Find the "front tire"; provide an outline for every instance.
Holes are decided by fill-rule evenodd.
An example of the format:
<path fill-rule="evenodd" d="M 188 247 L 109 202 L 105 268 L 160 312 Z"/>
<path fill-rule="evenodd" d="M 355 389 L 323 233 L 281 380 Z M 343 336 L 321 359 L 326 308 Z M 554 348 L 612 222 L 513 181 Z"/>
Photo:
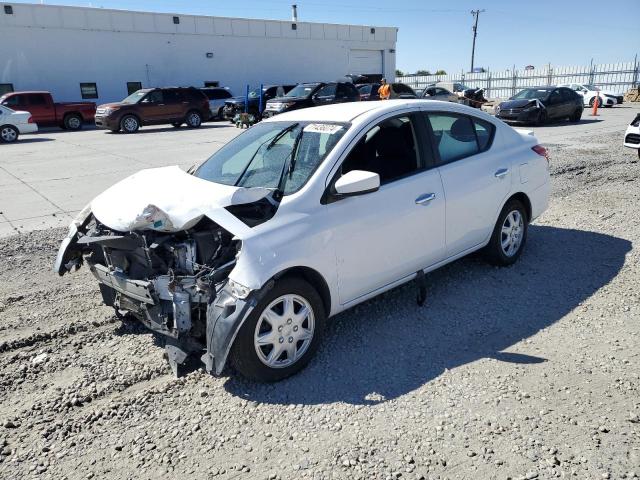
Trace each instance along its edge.
<path fill-rule="evenodd" d="M 578 108 L 570 118 L 570 121 L 575 122 L 579 122 L 581 119 L 581 115 L 582 117 L 583 110 Z"/>
<path fill-rule="evenodd" d="M 120 126 L 121 130 L 125 133 L 130 134 L 137 132 L 140 126 L 140 123 L 137 117 L 133 115 L 125 115 L 120 122 Z"/>
<path fill-rule="evenodd" d="M 17 128 L 11 125 L 5 125 L 0 128 L 0 142 L 5 143 L 12 143 L 17 141 L 19 137 L 19 132 Z"/>
<path fill-rule="evenodd" d="M 186 123 L 189 128 L 197 128 L 201 126 L 202 121 L 202 117 L 200 113 L 196 111 L 192 111 L 187 114 L 185 121 Z"/>
<path fill-rule="evenodd" d="M 495 226 L 489 243 L 485 248 L 485 256 L 490 263 L 497 266 L 509 266 L 516 262 L 522 253 L 526 242 L 528 229 L 528 220 L 526 208 L 519 200 L 511 199 L 503 208 L 499 216 Z"/>
<path fill-rule="evenodd" d="M 68 130 L 81 130 L 83 121 L 79 115 L 75 114 L 70 114 L 65 116 L 63 121 L 64 123 L 64 128 Z"/>
<path fill-rule="evenodd" d="M 535 123 L 538 126 L 542 126 L 546 124 L 548 120 L 548 117 L 546 112 L 544 111 L 540 111 L 540 113 L 539 113 Z"/>
<path fill-rule="evenodd" d="M 299 277 L 284 277 L 276 282 L 274 286 L 256 306 L 241 327 L 231 351 L 231 361 L 236 370 L 249 379 L 261 382 L 275 382 L 288 377 L 302 370 L 308 363 L 317 349 L 322 337 L 326 320 L 326 314 L 320 295 L 309 283 Z"/>

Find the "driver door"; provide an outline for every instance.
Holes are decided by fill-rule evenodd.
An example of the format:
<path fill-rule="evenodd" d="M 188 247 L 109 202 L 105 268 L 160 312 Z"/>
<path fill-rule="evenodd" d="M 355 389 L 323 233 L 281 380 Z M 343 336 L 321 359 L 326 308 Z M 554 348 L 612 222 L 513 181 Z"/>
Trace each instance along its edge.
<path fill-rule="evenodd" d="M 169 110 L 166 106 L 162 90 L 155 90 L 150 92 L 139 102 L 138 106 L 142 119 L 143 123 L 156 123 L 166 117 Z"/>
<path fill-rule="evenodd" d="M 339 198 L 329 193 L 327 203 L 328 214 L 334 225 L 332 242 L 335 246 L 339 287 L 340 304 L 347 304 L 406 277 L 443 259 L 445 248 L 445 200 L 439 171 L 434 166 L 431 150 L 426 143 L 425 127 L 420 117 L 412 114 L 403 114 L 380 122 L 365 132 L 343 161 L 327 190 L 332 192 L 333 184 L 342 175 L 352 170 L 370 171 L 380 175 L 381 187 L 375 192 Z"/>

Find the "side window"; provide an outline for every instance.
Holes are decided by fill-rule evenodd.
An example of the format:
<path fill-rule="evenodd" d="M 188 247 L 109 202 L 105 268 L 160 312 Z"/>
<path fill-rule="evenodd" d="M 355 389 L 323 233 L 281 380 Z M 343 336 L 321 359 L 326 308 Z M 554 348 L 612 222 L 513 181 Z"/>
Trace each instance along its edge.
<path fill-rule="evenodd" d="M 562 102 L 562 98 L 558 90 L 553 90 L 549 98 L 549 103 L 550 105 L 554 105 L 558 104 Z"/>
<path fill-rule="evenodd" d="M 46 105 L 46 100 L 44 96 L 40 94 L 30 94 L 29 97 L 29 104 L 32 105 Z"/>
<path fill-rule="evenodd" d="M 495 131 L 495 127 L 492 123 L 476 118 L 472 118 L 478 143 L 479 151 L 483 152 L 489 149 L 492 143 Z"/>
<path fill-rule="evenodd" d="M 281 97 L 285 95 L 285 90 L 282 86 L 278 86 L 275 90 L 275 96 L 277 97 Z"/>
<path fill-rule="evenodd" d="M 179 103 L 184 100 L 184 101 L 188 100 L 185 95 L 180 92 L 176 90 L 164 90 L 163 95 L 164 103 L 173 104 Z"/>
<path fill-rule="evenodd" d="M 458 160 L 479 153 L 480 149 L 476 135 L 476 128 L 470 117 L 454 114 L 441 112 L 443 113 L 429 113 L 427 117 L 432 129 L 434 138 L 433 141 L 437 147 L 440 157 L 441 163 L 446 163 Z M 483 126 L 478 122 L 481 127 Z"/>
<path fill-rule="evenodd" d="M 369 130 L 363 138 L 353 148 L 341 166 L 342 174 L 355 170 L 363 170 L 380 174 L 381 183 L 387 183 L 399 178 L 416 172 L 421 169 L 418 151 L 416 130 L 410 116 L 402 116 L 386 120 Z"/>
<path fill-rule="evenodd" d="M 0 83 L 0 96 L 1 96 L 7 93 L 13 92 L 14 90 L 13 84 L 9 83 Z"/>
<path fill-rule="evenodd" d="M 336 91 L 337 85 L 335 84 L 329 84 L 320 88 L 316 94 L 316 96 L 321 97 L 331 97 L 336 95 Z"/>
<path fill-rule="evenodd" d="M 13 107 L 22 105 L 26 105 L 26 97 L 23 95 L 14 95 L 10 97 L 3 101 L 3 105 L 5 105 L 9 107 Z"/>
<path fill-rule="evenodd" d="M 163 103 L 163 95 L 162 91 L 158 90 L 156 90 L 151 92 L 143 99 L 141 103 L 152 103 L 156 104 Z"/>

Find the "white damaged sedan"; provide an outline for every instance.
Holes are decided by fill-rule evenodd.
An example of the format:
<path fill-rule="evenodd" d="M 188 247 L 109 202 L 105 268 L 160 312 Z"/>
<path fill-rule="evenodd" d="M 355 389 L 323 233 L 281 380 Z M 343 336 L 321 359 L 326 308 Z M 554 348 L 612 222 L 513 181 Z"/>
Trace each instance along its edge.
<path fill-rule="evenodd" d="M 98 281 L 104 303 L 115 308 L 116 314 L 134 317 L 165 338 L 168 357 L 176 375 L 188 357 L 201 358 L 207 371 L 220 375 L 228 359 L 241 374 L 260 381 L 276 381 L 296 373 L 308 363 L 320 343 L 327 318 L 394 287 L 415 279 L 423 301 L 425 273 L 482 248 L 488 260 L 497 265 L 510 265 L 520 257 L 526 242 L 528 224 L 547 208 L 550 187 L 547 152 L 530 132 L 516 130 L 480 111 L 454 103 L 394 100 L 382 102 L 359 102 L 304 109 L 286 113 L 253 126 L 188 173 L 174 167 L 143 170 L 101 193 L 78 216 L 61 246 L 54 267 L 60 276 L 86 263 Z"/>

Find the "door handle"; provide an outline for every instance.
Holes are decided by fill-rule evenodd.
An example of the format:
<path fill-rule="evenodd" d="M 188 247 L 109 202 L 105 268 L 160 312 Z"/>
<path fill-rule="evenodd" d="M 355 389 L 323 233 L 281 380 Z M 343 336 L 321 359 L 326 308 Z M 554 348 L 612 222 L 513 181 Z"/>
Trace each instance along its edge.
<path fill-rule="evenodd" d="M 498 170 L 497 170 L 494 175 L 497 178 L 501 178 L 507 175 L 507 174 L 509 170 L 508 168 L 502 168 Z"/>
<path fill-rule="evenodd" d="M 418 205 L 425 205 L 427 204 L 436 198 L 436 194 L 434 193 L 425 193 L 427 194 L 423 194 L 416 198 L 415 203 Z"/>

